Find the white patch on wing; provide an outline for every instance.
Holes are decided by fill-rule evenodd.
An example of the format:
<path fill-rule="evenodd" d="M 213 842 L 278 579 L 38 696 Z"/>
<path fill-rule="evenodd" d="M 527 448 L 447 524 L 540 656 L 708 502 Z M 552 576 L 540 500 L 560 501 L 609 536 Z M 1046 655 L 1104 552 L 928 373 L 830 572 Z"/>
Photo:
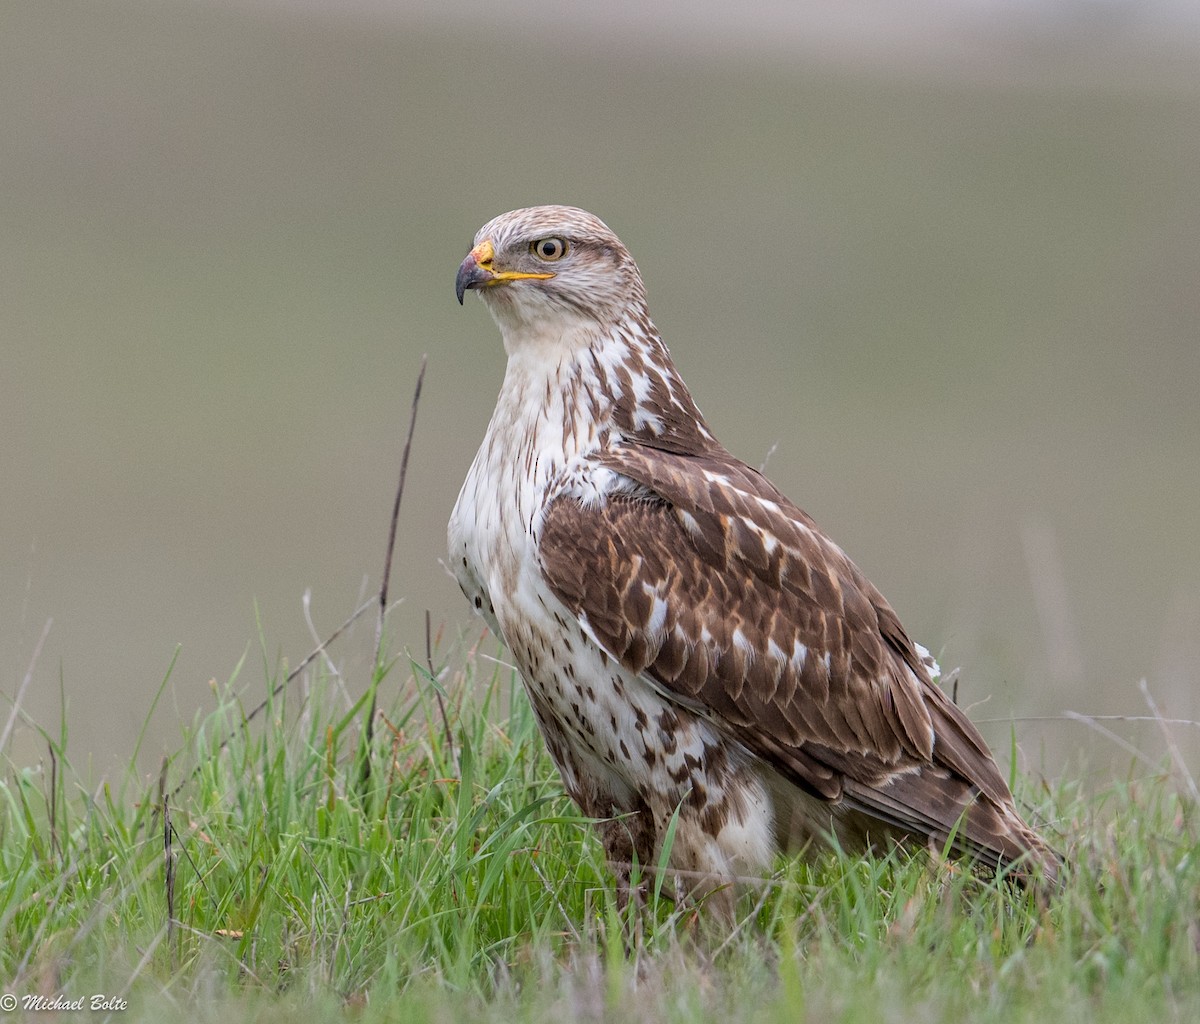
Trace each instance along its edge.
<path fill-rule="evenodd" d="M 781 511 L 779 504 L 771 500 L 763 498 L 757 495 L 752 495 L 761 506 L 774 514 L 779 514 Z"/>
<path fill-rule="evenodd" d="M 639 405 L 634 411 L 633 422 L 635 430 L 640 430 L 647 427 L 656 435 L 661 434 L 665 428 L 661 418 L 656 414 L 652 413 Z"/>
<path fill-rule="evenodd" d="M 780 546 L 780 542 L 775 533 L 759 525 L 747 516 L 743 516 L 739 519 L 749 531 L 759 538 L 764 548 L 765 553 L 769 556 Z"/>
<path fill-rule="evenodd" d="M 651 391 L 651 380 L 649 375 L 644 373 L 630 373 L 630 379 L 632 388 L 635 399 L 639 403 L 643 402 L 649 395 Z"/>
<path fill-rule="evenodd" d="M 665 625 L 668 609 L 667 601 L 660 595 L 656 587 L 647 583 L 642 583 L 642 589 L 651 599 L 651 608 L 645 628 L 650 635 L 656 636 L 662 632 Z"/>
<path fill-rule="evenodd" d="M 930 674 L 932 679 L 936 681 L 941 677 L 942 671 L 939 664 L 927 648 L 920 644 L 914 642 L 914 647 L 919 659 L 926 667 Z"/>
<path fill-rule="evenodd" d="M 797 673 L 802 672 L 806 659 L 808 651 L 807 647 L 798 640 L 794 640 L 792 653 L 790 661 Z"/>
<path fill-rule="evenodd" d="M 748 658 L 753 658 L 757 653 L 754 647 L 741 629 L 737 627 L 732 634 L 732 644 L 738 649 Z"/>

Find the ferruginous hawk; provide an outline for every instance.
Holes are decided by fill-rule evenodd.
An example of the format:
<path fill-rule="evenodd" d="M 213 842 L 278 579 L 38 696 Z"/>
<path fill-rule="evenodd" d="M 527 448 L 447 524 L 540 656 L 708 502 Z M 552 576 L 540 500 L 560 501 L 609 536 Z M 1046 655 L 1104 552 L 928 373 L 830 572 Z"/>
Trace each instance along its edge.
<path fill-rule="evenodd" d="M 893 838 L 931 841 L 1023 878 L 1056 876 L 1058 859 L 1021 817 L 983 737 L 933 681 L 929 653 L 911 641 L 885 598 L 809 516 L 713 437 L 649 316 L 642 279 L 626 247 L 600 219 L 575 207 L 545 206 L 506 212 L 481 228 L 456 277 L 457 299 L 476 289 L 501 330 L 508 363 L 495 410 L 448 523 L 450 563 L 469 601 L 511 651 L 564 786 L 583 813 L 597 819 L 607 857 L 617 867 L 620 896 L 629 898 L 629 864 L 655 865 L 670 823 L 678 815 L 668 863 L 694 892 L 738 874 L 767 871 L 777 853 L 833 837 L 847 851 L 884 846 Z"/>

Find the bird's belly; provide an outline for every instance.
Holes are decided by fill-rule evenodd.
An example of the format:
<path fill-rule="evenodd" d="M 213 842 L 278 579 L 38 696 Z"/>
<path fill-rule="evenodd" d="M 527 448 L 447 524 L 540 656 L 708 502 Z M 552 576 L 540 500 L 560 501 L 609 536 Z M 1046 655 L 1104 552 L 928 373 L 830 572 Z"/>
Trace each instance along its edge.
<path fill-rule="evenodd" d="M 586 814 L 600 818 L 644 808 L 651 814 L 659 841 L 678 812 L 672 866 L 714 874 L 727 874 L 762 870 L 770 865 L 776 849 L 771 798 L 749 753 L 701 717 L 665 698 L 643 679 L 629 672 L 593 642 L 573 615 L 550 594 L 520 587 L 497 613 L 503 635 L 521 673 L 542 732 L 569 794 Z"/>
<path fill-rule="evenodd" d="M 670 860 L 673 867 L 713 876 L 762 871 L 771 865 L 776 847 L 772 800 L 759 768 L 745 749 L 701 717 L 665 698 L 647 681 L 626 670 L 591 639 L 578 619 L 549 591 L 537 563 L 535 542 L 523 520 L 511 515 L 512 505 L 480 500 L 463 511 L 461 497 L 450 522 L 450 553 L 455 573 L 467 597 L 507 645 L 520 672 L 544 738 L 569 794 L 585 815 L 605 820 L 628 814 L 649 815 L 656 857 L 673 818 L 677 821 Z M 473 482 L 474 469 L 463 494 L 488 494 Z"/>

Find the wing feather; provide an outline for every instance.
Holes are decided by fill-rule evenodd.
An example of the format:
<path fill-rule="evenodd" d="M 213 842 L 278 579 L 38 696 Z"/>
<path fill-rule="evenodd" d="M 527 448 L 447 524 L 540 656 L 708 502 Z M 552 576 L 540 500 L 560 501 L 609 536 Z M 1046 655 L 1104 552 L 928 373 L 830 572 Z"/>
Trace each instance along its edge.
<path fill-rule="evenodd" d="M 931 791 L 931 806 L 923 806 L 913 771 L 941 765 L 959 781 L 947 792 L 984 794 L 1004 808 L 1012 799 L 979 733 L 937 687 L 891 607 L 839 548 L 762 476 L 722 451 L 691 456 L 627 444 L 601 454 L 602 463 L 637 486 L 590 507 L 566 496 L 555 499 L 546 510 L 539 538 L 539 558 L 548 585 L 614 658 L 687 706 L 697 708 L 804 790 L 827 799 L 839 799 L 849 786 L 857 795 L 855 803 L 900 826 L 946 835 L 963 807 Z M 897 783 L 884 797 L 871 798 L 872 789 Z"/>

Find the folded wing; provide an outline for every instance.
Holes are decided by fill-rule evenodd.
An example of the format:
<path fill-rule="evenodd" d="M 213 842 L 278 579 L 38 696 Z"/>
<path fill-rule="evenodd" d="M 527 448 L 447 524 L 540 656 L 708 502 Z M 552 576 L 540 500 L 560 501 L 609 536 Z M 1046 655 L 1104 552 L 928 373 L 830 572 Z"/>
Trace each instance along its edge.
<path fill-rule="evenodd" d="M 630 671 L 644 675 L 661 692 L 710 720 L 804 791 L 829 801 L 843 801 L 893 830 L 945 839 L 956 834 L 958 846 L 998 865 L 1032 852 L 1042 861 L 1044 848 L 1012 808 L 1012 798 L 981 736 L 936 686 L 889 604 L 838 547 L 762 476 L 723 451 L 690 456 L 641 445 L 621 445 L 598 456 L 628 487 L 591 506 L 564 494 L 545 511 L 538 551 L 546 582 L 604 649 Z"/>

